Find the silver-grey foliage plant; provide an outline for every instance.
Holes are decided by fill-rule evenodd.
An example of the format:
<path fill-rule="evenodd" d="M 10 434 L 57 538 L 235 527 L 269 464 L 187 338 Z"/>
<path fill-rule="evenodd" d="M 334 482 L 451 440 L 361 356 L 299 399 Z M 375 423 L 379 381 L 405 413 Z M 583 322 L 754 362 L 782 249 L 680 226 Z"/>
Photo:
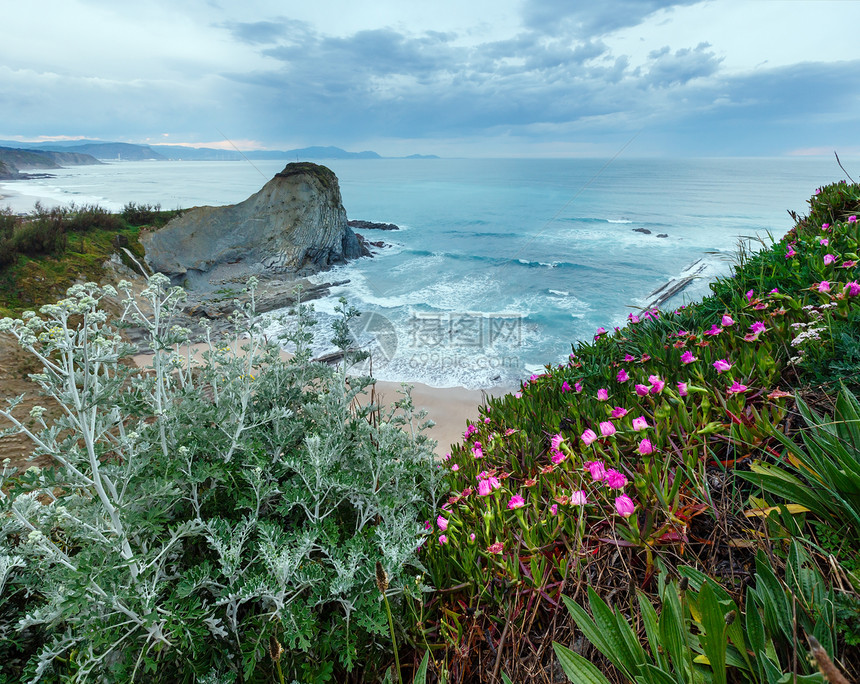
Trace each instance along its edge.
<path fill-rule="evenodd" d="M 216 340 L 207 332 L 203 363 L 195 363 L 188 348 L 189 332 L 173 324 L 185 293 L 157 274 L 138 297 L 122 282 L 124 314 L 115 322 L 99 303 L 117 291 L 90 283 L 72 287 L 63 301 L 0 323 L 0 332 L 13 335 L 43 366 L 33 378 L 60 407 L 61 417 L 51 422 L 42 406 L 18 416 L 19 396 L 0 412 L 13 426 L 7 433 L 24 433 L 34 444 L 34 456 L 50 456 L 54 467 L 17 472 L 4 462 L 0 479 L 0 658 L 7 681 L 205 681 L 270 681 L 275 672 L 303 681 L 324 681 L 346 671 L 386 663 L 387 623 L 373 575 L 378 560 L 390 579 L 388 598 L 403 609 L 405 594 L 419 599 L 424 588 L 419 550 L 426 534 L 423 522 L 434 510 L 442 490 L 424 415 L 414 411 L 408 391 L 386 412 L 360 399 L 370 380 L 348 377 L 345 363 L 335 369 L 309 360 L 306 306 L 298 305 L 294 357 L 284 361 L 276 345 L 267 343 L 254 310 L 255 281 L 249 283 L 247 303 L 237 308 L 229 337 Z M 118 327 L 126 323 L 144 328 L 152 355 L 151 368 L 139 369 L 127 359 L 136 350 L 121 339 Z M 341 339 L 352 311 L 342 306 Z"/>

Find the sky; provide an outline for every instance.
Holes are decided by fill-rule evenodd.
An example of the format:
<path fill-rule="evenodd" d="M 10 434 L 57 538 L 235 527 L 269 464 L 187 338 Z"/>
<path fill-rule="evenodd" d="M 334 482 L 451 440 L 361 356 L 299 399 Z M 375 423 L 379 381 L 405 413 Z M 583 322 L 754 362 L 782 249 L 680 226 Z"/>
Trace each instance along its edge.
<path fill-rule="evenodd" d="M 352 151 L 373 150 L 385 156 L 432 154 L 449 157 L 769 156 L 833 155 L 860 157 L 860 0 L 431 0 L 213 0 L 2 0 L 3 39 L 0 43 L 0 138 L 26 141 L 83 138 L 140 143 L 283 150 L 314 145 L 335 145 Z"/>

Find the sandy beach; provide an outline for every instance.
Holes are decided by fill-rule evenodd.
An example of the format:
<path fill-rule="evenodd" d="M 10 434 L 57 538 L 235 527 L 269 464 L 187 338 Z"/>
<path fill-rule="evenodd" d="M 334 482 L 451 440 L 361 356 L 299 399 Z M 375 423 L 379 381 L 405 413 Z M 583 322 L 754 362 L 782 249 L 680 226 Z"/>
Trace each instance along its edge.
<path fill-rule="evenodd" d="M 436 424 L 427 432 L 431 438 L 437 441 L 436 452 L 440 456 L 449 451 L 452 444 L 461 442 L 467 421 L 478 418 L 478 407 L 487 396 L 500 396 L 509 391 L 503 388 L 493 388 L 485 390 L 475 390 L 458 387 L 439 388 L 420 383 L 405 383 L 412 387 L 412 398 L 416 409 L 426 409 L 429 417 Z M 402 383 L 390 381 L 377 381 L 375 386 L 377 395 L 377 401 L 386 406 L 401 398 Z M 205 344 L 199 343 L 191 346 L 190 350 L 183 347 L 180 351 L 185 355 L 190 351 L 192 363 L 202 363 L 202 354 L 206 348 Z M 133 358 L 138 367 L 146 367 L 151 364 L 152 354 L 139 354 Z M 282 352 L 282 358 L 286 360 L 291 357 L 287 352 Z"/>

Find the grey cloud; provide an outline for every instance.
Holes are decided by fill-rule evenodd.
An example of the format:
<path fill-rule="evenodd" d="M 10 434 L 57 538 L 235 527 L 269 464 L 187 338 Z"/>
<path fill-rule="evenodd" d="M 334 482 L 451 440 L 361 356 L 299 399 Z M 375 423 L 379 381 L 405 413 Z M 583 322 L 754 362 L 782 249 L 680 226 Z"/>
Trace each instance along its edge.
<path fill-rule="evenodd" d="M 525 23 L 530 27 L 550 34 L 565 33 L 578 36 L 599 37 L 619 29 L 637 25 L 648 16 L 659 10 L 676 6 L 695 4 L 703 0 L 593 0 L 589 2 L 578 0 L 529 0 L 525 5 L 523 11 Z"/>
<path fill-rule="evenodd" d="M 249 23 L 241 23 L 233 22 L 221 25 L 230 31 L 235 38 L 241 42 L 251 44 L 270 44 L 274 43 L 283 36 L 285 26 L 281 22 L 263 21 Z"/>
<path fill-rule="evenodd" d="M 647 72 L 647 78 L 654 87 L 666 87 L 672 85 L 682 85 L 696 78 L 711 76 L 715 73 L 723 59 L 716 56 L 714 52 L 709 50 L 709 43 L 701 43 L 695 48 L 684 48 L 671 52 L 668 46 L 652 52 L 648 55 L 650 62 Z"/>

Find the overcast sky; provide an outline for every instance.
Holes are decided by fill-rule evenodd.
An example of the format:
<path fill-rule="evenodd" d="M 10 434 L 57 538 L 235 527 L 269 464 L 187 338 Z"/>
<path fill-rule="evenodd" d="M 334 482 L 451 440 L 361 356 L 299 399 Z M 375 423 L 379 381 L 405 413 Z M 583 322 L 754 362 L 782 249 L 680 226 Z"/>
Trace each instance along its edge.
<path fill-rule="evenodd" d="M 389 156 L 420 153 L 452 156 L 612 156 L 624 147 L 627 156 L 770 156 L 808 154 L 860 155 L 860 0 L 262 0 L 3 0 L 0 51 L 0 138 L 32 140 L 66 136 L 137 142 L 226 146 L 226 137 L 242 148 L 286 149 L 311 145 L 335 145 L 354 151 L 370 149 Z"/>

